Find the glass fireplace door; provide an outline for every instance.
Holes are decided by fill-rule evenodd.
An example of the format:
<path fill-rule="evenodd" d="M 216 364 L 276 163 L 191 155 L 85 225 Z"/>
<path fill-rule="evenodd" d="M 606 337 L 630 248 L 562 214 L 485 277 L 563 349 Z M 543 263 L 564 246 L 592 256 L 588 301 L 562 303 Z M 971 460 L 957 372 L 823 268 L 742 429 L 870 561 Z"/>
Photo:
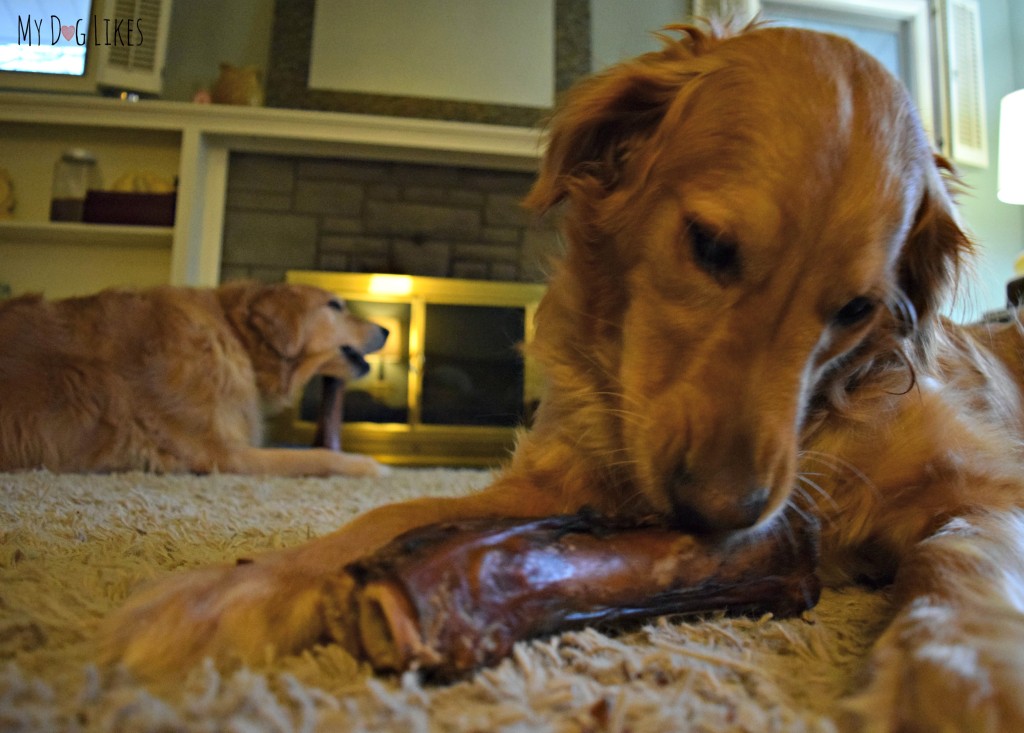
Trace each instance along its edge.
<path fill-rule="evenodd" d="M 389 332 L 388 340 L 380 351 L 365 356 L 371 368 L 365 376 L 349 384 L 345 393 L 343 417 L 345 422 L 393 423 L 407 424 L 410 420 L 409 400 L 411 380 L 413 376 L 409 345 L 409 337 L 412 318 L 412 306 L 408 303 L 375 302 L 358 300 L 346 300 L 347 305 L 355 315 L 387 328 Z"/>
<path fill-rule="evenodd" d="M 524 364 L 521 349 L 525 336 L 525 309 L 520 307 L 437 304 L 427 304 L 422 365 L 422 386 L 419 421 L 426 425 L 497 426 L 513 427 L 524 423 Z"/>
<path fill-rule="evenodd" d="M 343 409 L 342 444 L 346 450 L 371 454 L 386 462 L 403 465 L 497 465 L 508 458 L 518 427 L 529 423 L 539 401 L 543 386 L 539 368 L 522 350 L 533 339 L 536 312 L 544 290 L 543 285 L 397 275 L 289 271 L 287 281 L 319 286 L 339 295 L 356 314 L 389 329 L 388 344 L 377 354 L 366 355 L 371 371 L 346 385 Z M 313 380 L 298 409 L 284 418 L 281 442 L 308 445 L 315 433 L 322 393 L 320 380 Z"/>

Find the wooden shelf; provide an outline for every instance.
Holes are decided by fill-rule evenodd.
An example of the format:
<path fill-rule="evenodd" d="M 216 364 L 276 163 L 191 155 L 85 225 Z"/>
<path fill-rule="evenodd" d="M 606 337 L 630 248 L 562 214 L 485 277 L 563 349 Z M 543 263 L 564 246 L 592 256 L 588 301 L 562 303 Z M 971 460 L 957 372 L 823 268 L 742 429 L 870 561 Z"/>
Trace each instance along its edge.
<path fill-rule="evenodd" d="M 0 242 L 20 243 L 36 245 L 73 245 L 94 246 L 99 245 L 146 248 L 171 248 L 174 228 L 166 227 L 80 223 L 40 222 L 6 220 L 0 222 Z"/>

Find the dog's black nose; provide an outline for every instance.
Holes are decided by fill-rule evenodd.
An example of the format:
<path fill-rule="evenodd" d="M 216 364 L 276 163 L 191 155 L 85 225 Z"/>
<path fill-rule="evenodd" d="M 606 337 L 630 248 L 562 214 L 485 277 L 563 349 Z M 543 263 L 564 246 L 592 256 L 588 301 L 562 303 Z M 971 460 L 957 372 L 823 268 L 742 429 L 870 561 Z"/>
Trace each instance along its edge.
<path fill-rule="evenodd" d="M 767 487 L 758 487 L 744 491 L 733 486 L 717 486 L 700 482 L 685 476 L 677 475 L 668 487 L 668 495 L 672 509 L 671 521 L 679 530 L 699 534 L 743 529 L 753 526 L 761 517 L 768 504 L 771 492 Z"/>
<path fill-rule="evenodd" d="M 383 348 L 387 342 L 390 333 L 389 329 L 378 325 L 378 337 L 375 343 L 373 343 L 368 346 L 369 351 L 377 351 Z"/>

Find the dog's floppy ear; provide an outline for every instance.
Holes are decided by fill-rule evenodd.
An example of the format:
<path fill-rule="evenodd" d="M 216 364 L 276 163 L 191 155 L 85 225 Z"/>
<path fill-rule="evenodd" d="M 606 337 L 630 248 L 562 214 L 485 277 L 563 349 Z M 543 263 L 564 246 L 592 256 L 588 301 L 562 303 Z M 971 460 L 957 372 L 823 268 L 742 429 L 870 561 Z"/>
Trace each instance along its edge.
<path fill-rule="evenodd" d="M 305 304 L 284 286 L 265 286 L 249 303 L 248 323 L 261 337 L 270 348 L 280 356 L 287 358 L 293 358 L 301 352 L 305 336 L 304 327 Z"/>
<path fill-rule="evenodd" d="M 618 183 L 623 164 L 638 145 L 652 135 L 682 86 L 696 71 L 687 67 L 687 63 L 703 52 L 717 39 L 692 26 L 674 26 L 667 29 L 683 33 L 683 38 L 677 41 L 664 37 L 665 48 L 611 68 L 580 83 L 568 93 L 550 123 L 548 143 L 539 176 L 524 202 L 526 207 L 542 213 L 556 204 L 578 187 L 586 187 L 590 193 L 609 192 Z"/>
<path fill-rule="evenodd" d="M 952 166 L 945 158 L 935 155 L 936 171 L 929 171 L 923 197 L 917 211 L 914 225 L 902 252 L 899 264 L 899 284 L 903 294 L 913 306 L 918 322 L 934 316 L 951 293 L 960 272 L 973 248 L 973 242 L 960 226 L 954 204 L 946 182 L 952 175 Z"/>

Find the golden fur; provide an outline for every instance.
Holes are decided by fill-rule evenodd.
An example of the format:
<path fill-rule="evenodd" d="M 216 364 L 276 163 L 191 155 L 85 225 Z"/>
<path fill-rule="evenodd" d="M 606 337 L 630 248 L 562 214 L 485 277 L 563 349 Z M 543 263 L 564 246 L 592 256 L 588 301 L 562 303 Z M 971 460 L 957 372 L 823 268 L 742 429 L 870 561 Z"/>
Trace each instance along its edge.
<path fill-rule="evenodd" d="M 339 349 L 346 346 L 363 353 L 379 348 L 387 335 L 377 326 L 352 316 L 332 294 L 309 286 L 236 283 L 209 290 L 165 287 L 142 291 L 105 291 L 92 296 L 48 302 L 35 294 L 0 303 L 0 471 L 44 467 L 54 471 L 117 471 L 128 470 L 259 473 L 286 475 L 344 473 L 375 476 L 381 467 L 368 457 L 323 450 L 261 449 L 262 410 L 290 404 L 314 374 L 351 377 L 352 367 Z"/>
<path fill-rule="evenodd" d="M 150 674 L 210 655 L 261 659 L 268 645 L 288 653 L 327 635 L 342 637 L 333 608 L 344 607 L 345 587 L 334 580 L 344 565 L 413 526 L 457 517 L 543 515 L 588 506 L 613 515 L 660 515 L 685 528 L 722 531 L 773 530 L 792 512 L 814 512 L 822 522 L 823 576 L 831 583 L 892 581 L 898 610 L 872 656 L 871 679 L 851 721 L 873 730 L 1024 730 L 1024 481 L 1021 476 L 1024 343 L 1019 322 L 959 329 L 938 315 L 972 246 L 957 222 L 943 162 L 934 158 L 907 93 L 877 62 L 842 39 L 807 31 L 759 27 L 729 37 L 680 26 L 664 48 L 586 80 L 570 94 L 553 120 L 547 153 L 528 204 L 539 211 L 562 205 L 567 251 L 539 311 L 535 350 L 551 382 L 532 431 L 522 437 L 511 463 L 489 488 L 469 498 L 411 501 L 374 510 L 328 536 L 247 564 L 191 570 L 141 593 L 113 620 L 108 655 Z"/>

